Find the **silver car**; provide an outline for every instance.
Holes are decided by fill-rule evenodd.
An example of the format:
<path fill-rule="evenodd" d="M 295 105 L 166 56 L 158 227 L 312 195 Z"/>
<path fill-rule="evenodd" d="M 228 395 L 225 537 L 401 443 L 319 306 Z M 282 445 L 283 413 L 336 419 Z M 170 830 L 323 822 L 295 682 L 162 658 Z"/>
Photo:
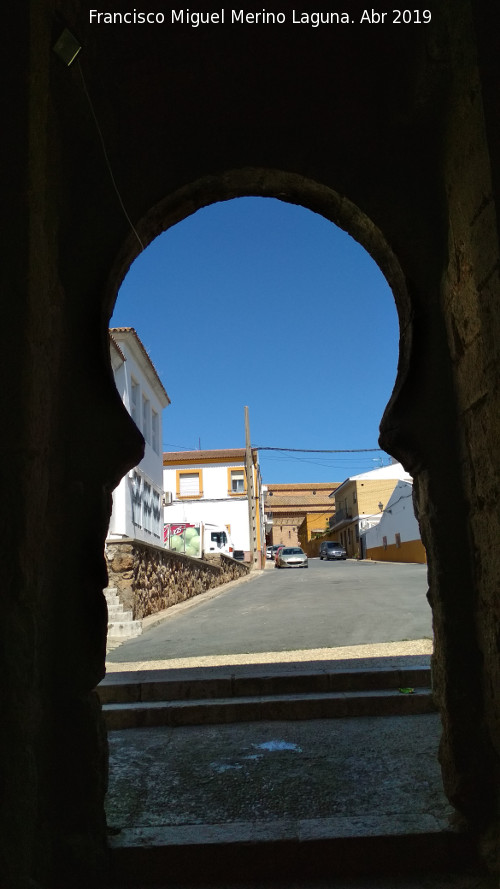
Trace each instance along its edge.
<path fill-rule="evenodd" d="M 279 553 L 276 560 L 276 568 L 291 567 L 301 567 L 308 568 L 308 558 L 304 551 L 299 547 L 283 547 Z"/>

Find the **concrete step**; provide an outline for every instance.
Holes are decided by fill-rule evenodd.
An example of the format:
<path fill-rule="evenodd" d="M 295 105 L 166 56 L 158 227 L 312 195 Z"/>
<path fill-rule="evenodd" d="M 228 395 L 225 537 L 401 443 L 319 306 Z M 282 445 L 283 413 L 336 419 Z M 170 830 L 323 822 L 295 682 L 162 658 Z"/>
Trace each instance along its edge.
<path fill-rule="evenodd" d="M 402 693 L 397 690 L 362 692 L 332 693 L 292 695 L 276 695 L 192 700 L 188 701 L 150 701 L 125 704 L 107 704 L 102 707 L 108 730 L 160 726 L 202 725 L 271 720 L 300 720 L 367 716 L 412 715 L 435 712 L 431 689 L 416 689 L 410 694 Z"/>
<path fill-rule="evenodd" d="M 115 621 L 108 623 L 108 639 L 123 638 L 132 638 L 142 634 L 142 622 L 131 620 L 119 621 Z"/>
<path fill-rule="evenodd" d="M 141 874 L 141 887 L 162 885 L 167 873 L 170 885 L 196 884 L 204 887 L 218 883 L 225 888 L 242 882 L 247 888 L 250 881 L 265 881 L 265 886 L 298 886 L 298 880 L 328 880 L 328 886 L 333 886 L 332 881 L 343 877 L 350 880 L 367 874 L 370 879 L 415 873 L 447 871 L 457 874 L 457 887 L 468 871 L 477 875 L 468 885 L 476 887 L 480 870 L 473 838 L 423 819 L 407 817 L 400 820 L 399 829 L 376 819 L 352 819 L 346 824 L 339 819 L 322 819 L 321 823 L 308 821 L 259 824 L 250 823 L 126 829 L 110 840 L 112 885 L 123 887 L 134 883 L 134 875 Z"/>
<path fill-rule="evenodd" d="M 107 805 L 108 822 L 116 832 L 110 838 L 113 886 L 136 885 L 133 875 L 141 874 L 140 887 L 187 885 L 255 888 L 258 880 L 275 889 L 299 889 L 305 880 L 323 879 L 322 889 L 332 889 L 343 876 L 351 889 L 353 878 L 369 875 L 359 889 L 367 889 L 378 874 L 377 889 L 393 887 L 389 875 L 423 873 L 422 881 L 411 882 L 411 889 L 430 889 L 425 874 L 434 871 L 463 873 L 478 866 L 473 838 L 450 827 L 453 811 L 444 797 L 437 755 L 441 727 L 438 713 L 421 715 L 271 722 L 250 722 L 224 725 L 147 728 L 110 732 L 110 781 Z M 439 889 L 466 889 L 460 879 Z"/>
<path fill-rule="evenodd" d="M 117 595 L 110 598 L 106 596 L 106 600 L 108 611 L 114 609 L 123 609 L 123 607 Z"/>
<path fill-rule="evenodd" d="M 120 604 L 119 596 L 118 595 L 118 591 L 116 587 L 109 587 L 104 589 L 104 594 L 108 605 L 113 605 Z"/>
<path fill-rule="evenodd" d="M 400 670 L 386 670 L 321 673 L 313 672 L 260 676 L 256 675 L 205 677 L 192 680 L 159 678 L 149 681 L 131 681 L 122 676 L 122 682 L 114 675 L 112 681 L 99 685 L 99 691 L 107 728 L 111 730 L 151 726 L 204 725 L 266 720 L 300 720 L 365 716 L 412 715 L 433 712 L 435 708 L 430 687 L 430 670 L 419 667 Z"/>
<path fill-rule="evenodd" d="M 104 590 L 108 612 L 108 629 L 107 636 L 109 641 L 113 642 L 117 640 L 124 641 L 125 639 L 134 638 L 142 633 L 142 621 L 133 621 L 133 612 L 129 610 L 125 611 L 123 605 L 120 601 L 117 588 L 113 587 L 109 587 Z"/>
<path fill-rule="evenodd" d="M 119 622 L 129 622 L 133 620 L 133 611 L 124 611 L 123 605 L 108 607 L 108 623 Z"/>
<path fill-rule="evenodd" d="M 98 688 L 102 703 L 127 703 L 139 701 L 163 701 L 306 693 L 370 691 L 389 689 L 430 687 L 431 683 L 431 670 L 426 666 L 383 667 L 367 669 L 311 669 L 307 664 L 287 670 L 278 670 L 271 667 L 263 671 L 256 665 L 249 665 L 242 668 L 232 667 L 194 668 L 187 670 L 159 670 L 140 678 L 128 672 L 108 674 Z"/>

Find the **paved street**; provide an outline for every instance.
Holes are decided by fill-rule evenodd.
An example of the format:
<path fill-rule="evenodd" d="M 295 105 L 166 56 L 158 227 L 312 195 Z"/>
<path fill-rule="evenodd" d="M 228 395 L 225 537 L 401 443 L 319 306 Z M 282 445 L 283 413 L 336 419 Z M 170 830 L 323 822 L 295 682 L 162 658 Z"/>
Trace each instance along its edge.
<path fill-rule="evenodd" d="M 331 562 L 310 560 L 308 569 L 267 570 L 247 582 L 234 586 L 207 600 L 205 596 L 173 610 L 160 625 L 145 630 L 143 635 L 127 642 L 108 654 L 108 663 L 112 664 L 215 655 L 306 650 L 432 638 L 431 611 L 426 599 L 427 569 L 425 565 L 383 563 Z"/>

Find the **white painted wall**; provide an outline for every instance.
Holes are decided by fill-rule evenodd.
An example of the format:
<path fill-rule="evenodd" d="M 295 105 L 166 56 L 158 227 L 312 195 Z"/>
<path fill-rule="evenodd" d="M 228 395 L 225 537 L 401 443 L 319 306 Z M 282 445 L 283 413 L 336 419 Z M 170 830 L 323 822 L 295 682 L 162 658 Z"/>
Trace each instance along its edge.
<path fill-rule="evenodd" d="M 388 543 L 394 543 L 396 533 L 400 534 L 401 542 L 420 540 L 420 532 L 414 512 L 412 496 L 412 482 L 399 480 L 386 506 L 379 523 L 373 528 L 367 531 L 364 536 L 367 550 L 383 546 L 383 537 L 387 538 Z"/>
<path fill-rule="evenodd" d="M 128 412 L 133 415 L 133 391 L 135 391 L 136 413 L 134 420 L 146 440 L 144 457 L 140 464 L 125 476 L 113 493 L 113 507 L 108 534 L 108 538 L 130 538 L 163 545 L 163 509 L 162 505 L 163 485 L 162 412 L 169 402 L 154 369 L 138 344 L 135 331 L 113 332 L 113 337 L 117 342 L 125 360 L 117 352 L 111 344 L 111 359 L 117 389 Z M 153 418 L 155 412 L 157 417 L 155 435 L 153 435 Z M 145 399 L 145 408 L 143 412 L 143 399 Z"/>
<path fill-rule="evenodd" d="M 248 502 L 245 494 L 240 498 L 228 497 L 228 468 L 238 468 L 241 464 L 219 464 L 205 464 L 177 467 L 164 467 L 163 474 L 164 491 L 172 493 L 173 501 L 171 505 L 164 507 L 164 523 L 181 522 L 202 522 L 225 526 L 229 525 L 231 538 L 235 549 L 247 551 L 250 549 L 250 540 L 248 514 Z M 203 498 L 192 500 L 176 500 L 176 469 L 193 471 L 201 469 L 203 478 Z"/>

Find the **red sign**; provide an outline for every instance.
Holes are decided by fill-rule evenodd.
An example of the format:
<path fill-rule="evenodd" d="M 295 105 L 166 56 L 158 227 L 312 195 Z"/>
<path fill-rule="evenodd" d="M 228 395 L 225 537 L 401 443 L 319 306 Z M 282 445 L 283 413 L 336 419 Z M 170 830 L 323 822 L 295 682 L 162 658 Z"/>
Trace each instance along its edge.
<path fill-rule="evenodd" d="M 197 527 L 192 523 L 170 523 L 164 525 L 164 543 L 168 543 L 169 538 L 173 536 L 177 536 L 182 534 L 186 529 L 192 527 Z"/>

